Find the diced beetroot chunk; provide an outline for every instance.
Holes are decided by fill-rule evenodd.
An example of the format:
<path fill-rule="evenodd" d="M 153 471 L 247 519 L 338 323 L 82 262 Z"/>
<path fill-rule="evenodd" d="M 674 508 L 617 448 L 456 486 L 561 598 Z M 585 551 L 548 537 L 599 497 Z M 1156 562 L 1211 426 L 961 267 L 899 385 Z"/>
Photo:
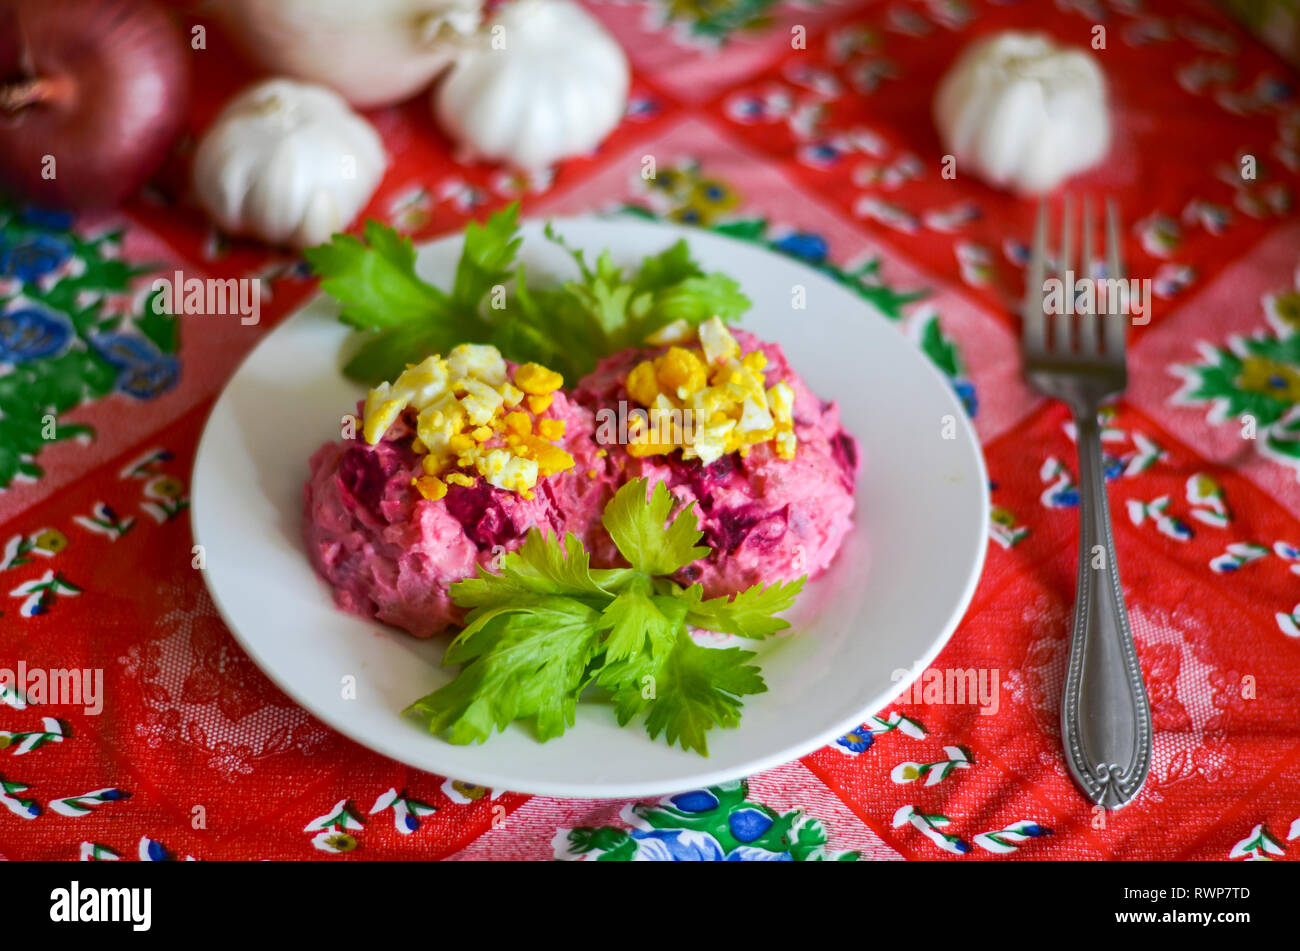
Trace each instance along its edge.
<path fill-rule="evenodd" d="M 450 486 L 445 497 L 445 502 L 448 512 L 461 523 L 467 535 L 481 548 L 502 545 L 519 537 L 520 533 L 505 513 L 497 499 L 494 489 L 484 481 L 480 480 L 473 486 Z"/>
<path fill-rule="evenodd" d="M 384 450 L 355 444 L 346 450 L 339 462 L 339 479 L 344 489 L 377 518 L 381 517 L 380 506 L 388 479 L 398 466 L 399 461 L 394 453 Z"/>
<path fill-rule="evenodd" d="M 858 451 L 855 439 L 842 429 L 834 438 L 832 442 L 832 451 L 833 457 L 842 470 L 842 482 L 851 493 L 858 466 Z"/>
<path fill-rule="evenodd" d="M 711 547 L 717 552 L 731 553 L 744 541 L 751 527 L 762 518 L 762 513 L 753 506 L 747 506 L 741 508 L 716 511 L 712 513 L 716 518 L 717 524 L 706 531 L 707 539 Z"/>

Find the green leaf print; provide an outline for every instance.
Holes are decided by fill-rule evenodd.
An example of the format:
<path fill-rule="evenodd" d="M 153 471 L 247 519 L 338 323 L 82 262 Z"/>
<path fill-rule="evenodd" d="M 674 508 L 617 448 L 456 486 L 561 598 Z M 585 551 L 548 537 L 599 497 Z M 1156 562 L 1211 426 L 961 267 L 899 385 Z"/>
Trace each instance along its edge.
<path fill-rule="evenodd" d="M 18 208 L 0 199 L 0 491 L 18 478 L 37 479 L 44 473 L 36 458 L 48 444 L 76 437 L 94 437 L 90 427 L 65 421 L 60 417 L 82 404 L 104 398 L 118 390 L 137 399 L 149 399 L 173 386 L 179 374 L 178 333 L 174 318 L 153 313 L 151 308 L 137 314 L 106 310 L 112 298 L 126 299 L 136 278 L 150 270 L 119 258 L 124 233 L 119 230 L 86 237 L 74 231 L 71 216 Z"/>

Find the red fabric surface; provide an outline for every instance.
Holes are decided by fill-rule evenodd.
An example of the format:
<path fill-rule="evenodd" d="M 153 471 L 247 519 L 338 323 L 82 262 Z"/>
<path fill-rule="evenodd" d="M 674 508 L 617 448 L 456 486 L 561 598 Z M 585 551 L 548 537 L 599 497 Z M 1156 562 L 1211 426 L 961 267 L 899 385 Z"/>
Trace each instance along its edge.
<path fill-rule="evenodd" d="M 882 729 L 860 753 L 844 742 L 749 780 L 747 797 L 779 813 L 801 810 L 825 825 L 831 851 L 856 850 L 863 858 L 1293 858 L 1300 850 L 1300 551 L 1300 463 L 1288 444 L 1300 387 L 1300 357 L 1289 345 L 1300 261 L 1300 222 L 1294 209 L 1300 130 L 1296 73 L 1205 3 L 1149 2 L 826 2 L 768 8 L 768 19 L 717 40 L 701 35 L 702 4 L 648 2 L 591 4 L 627 48 L 635 70 L 630 116 L 595 155 L 565 163 L 551 180 L 523 182 L 487 165 L 457 166 L 423 99 L 371 113 L 393 161 L 368 211 L 421 239 L 520 197 L 529 216 L 592 211 L 628 204 L 706 224 L 765 218 L 768 237 L 818 235 L 842 272 L 875 257 L 887 286 L 929 295 L 899 308 L 899 328 L 920 340 L 931 316 L 959 356 L 949 375 L 973 400 L 996 506 L 986 570 L 964 621 L 933 667 L 998 672 L 997 712 L 908 695 L 885 709 L 924 729 Z M 186 497 L 196 441 L 211 403 L 241 357 L 315 289 L 290 255 L 218 238 L 183 198 L 151 193 L 113 217 L 76 223 L 86 236 L 124 228 L 117 254 L 142 265 L 137 297 L 151 273 L 183 267 L 188 275 L 265 278 L 272 294 L 256 327 L 225 318 L 183 318 L 177 384 L 150 400 L 111 392 L 66 414 L 96 433 L 42 448 L 40 478 L 13 481 L 0 504 L 0 667 L 103 669 L 103 713 L 0 702 L 1 854 L 9 858 L 325 858 L 320 832 L 347 831 L 350 858 L 565 858 L 568 829 L 636 826 L 633 804 L 551 799 L 475 789 L 400 766 L 337 735 L 287 700 L 243 655 L 219 620 L 192 561 Z M 1027 241 L 1034 206 L 963 176 L 944 182 L 928 102 L 945 65 L 974 35 L 1011 26 L 1042 28 L 1065 42 L 1086 46 L 1097 23 L 1107 26 L 1107 49 L 1096 53 L 1113 87 L 1118 138 L 1107 163 L 1069 187 L 1120 200 L 1130 275 L 1157 280 L 1154 321 L 1139 332 L 1130 355 L 1130 389 L 1111 421 L 1105 450 L 1116 460 L 1110 493 L 1120 567 L 1157 727 L 1152 776 L 1138 801 L 1115 815 L 1096 811 L 1072 788 L 1059 751 L 1057 716 L 1073 595 L 1077 515 L 1068 498 L 1075 457 L 1063 407 L 1041 401 L 1020 382 L 1013 308 L 1022 280 L 1013 244 Z M 252 76 L 211 26 L 189 128 L 198 133 L 227 96 Z M 720 186 L 713 199 L 649 186 L 639 178 L 644 155 L 694 181 Z M 375 803 L 390 789 L 432 808 L 412 831 Z M 99 502 L 136 524 L 116 539 L 85 525 Z M 932 784 L 908 777 L 906 765 L 949 761 L 955 748 L 968 761 Z M 1226 355 L 1238 357 L 1207 396 L 1184 387 Z M 71 586 L 25 617 L 32 585 L 61 579 Z M 22 740 L 49 716 L 66 736 L 25 750 Z M 1154 218 L 1166 217 L 1180 236 L 1171 246 L 1150 241 Z M 1246 183 L 1235 173 L 1243 153 L 1258 157 L 1259 179 Z M 1258 438 L 1241 438 L 1242 406 L 1258 416 Z M 807 49 L 791 48 L 791 27 L 806 27 Z M 882 202 L 897 211 L 892 225 L 870 215 Z M 360 821 L 331 823 L 342 803 Z M 967 209 L 951 227 L 939 215 Z"/>

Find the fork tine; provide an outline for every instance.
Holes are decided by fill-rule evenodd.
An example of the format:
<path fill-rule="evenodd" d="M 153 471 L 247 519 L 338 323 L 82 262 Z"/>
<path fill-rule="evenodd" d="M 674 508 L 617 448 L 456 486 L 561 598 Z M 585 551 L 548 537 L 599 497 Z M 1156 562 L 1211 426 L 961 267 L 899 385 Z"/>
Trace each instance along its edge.
<path fill-rule="evenodd" d="M 1073 210 L 1070 198 L 1067 194 L 1062 200 L 1062 212 L 1061 237 L 1057 265 L 1057 274 L 1064 286 L 1064 306 L 1061 313 L 1054 316 L 1052 349 L 1058 353 L 1069 353 L 1072 349 L 1071 325 L 1074 321 L 1072 314 L 1073 306 L 1072 296 L 1073 288 L 1071 279 L 1072 261 Z"/>
<path fill-rule="evenodd" d="M 1080 353 L 1085 356 L 1094 356 L 1098 354 L 1099 340 L 1098 325 L 1100 319 L 1097 312 L 1099 308 L 1094 285 L 1093 306 L 1087 313 L 1080 314 L 1077 319 Z M 1081 258 L 1079 269 L 1081 276 L 1085 279 L 1091 279 L 1093 275 L 1093 257 L 1092 214 L 1090 197 L 1084 196 L 1081 223 Z"/>
<path fill-rule="evenodd" d="M 1046 261 L 1046 203 L 1040 199 L 1037 211 L 1032 252 L 1026 276 L 1025 295 L 1022 307 L 1022 347 L 1027 354 L 1042 354 L 1045 350 L 1046 321 L 1042 288 Z"/>
<path fill-rule="evenodd" d="M 1108 295 L 1107 300 L 1104 336 L 1104 343 L 1107 355 L 1113 358 L 1122 357 L 1125 351 L 1127 326 L 1130 320 L 1125 309 L 1120 306 L 1122 295 L 1116 295 L 1117 299 L 1113 299 Z M 1123 267 L 1120 255 L 1119 225 L 1117 208 L 1113 199 L 1106 199 L 1106 263 L 1107 277 L 1119 280 L 1124 279 Z"/>

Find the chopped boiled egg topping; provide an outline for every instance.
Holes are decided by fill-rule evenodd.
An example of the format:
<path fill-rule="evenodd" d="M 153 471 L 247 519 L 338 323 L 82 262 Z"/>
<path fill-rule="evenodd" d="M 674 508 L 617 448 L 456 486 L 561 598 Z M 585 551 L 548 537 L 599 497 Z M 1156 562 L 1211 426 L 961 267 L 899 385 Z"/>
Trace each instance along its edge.
<path fill-rule="evenodd" d="M 741 348 L 720 319 L 715 316 L 698 327 L 697 346 L 673 345 L 661 356 L 637 364 L 629 374 L 626 386 L 631 399 L 648 410 L 644 417 L 634 417 L 636 427 L 627 450 L 635 457 L 666 454 L 680 448 L 684 459 L 698 458 L 707 465 L 733 450 L 746 456 L 751 446 L 771 441 L 780 459 L 793 459 L 796 445 L 793 422 L 794 391 L 783 381 L 766 388 L 764 374 L 768 359 L 759 349 L 742 355 Z"/>
<path fill-rule="evenodd" d="M 370 391 L 364 405 L 363 438 L 375 445 L 408 407 L 416 412 L 414 450 L 421 455 L 422 474 L 412 481 L 424 498 L 437 500 L 446 495 L 448 485 L 473 486 L 480 476 L 492 485 L 530 498 L 538 479 L 573 467 L 573 456 L 555 444 L 566 434 L 563 420 L 544 417 L 564 379 L 559 374 L 533 362 L 518 367 L 511 376 L 500 352 L 491 345 L 463 344 L 452 349 L 445 358 L 436 355 L 406 369 L 393 383 L 382 383 Z"/>

